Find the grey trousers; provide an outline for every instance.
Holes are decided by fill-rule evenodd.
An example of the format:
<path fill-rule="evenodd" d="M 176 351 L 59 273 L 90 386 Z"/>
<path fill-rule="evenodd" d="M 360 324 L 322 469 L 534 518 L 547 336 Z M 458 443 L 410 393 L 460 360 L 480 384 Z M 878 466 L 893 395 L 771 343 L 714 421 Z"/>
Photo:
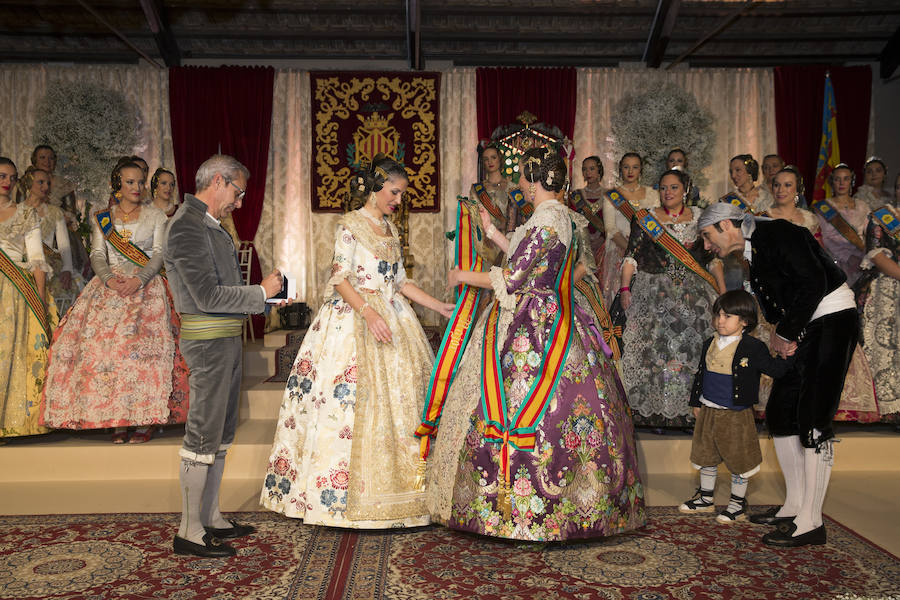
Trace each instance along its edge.
<path fill-rule="evenodd" d="M 242 336 L 209 340 L 180 340 L 180 347 L 190 371 L 189 383 L 190 387 L 189 409 L 185 429 L 185 435 L 179 455 L 184 458 L 207 464 L 212 464 L 218 451 L 228 449 L 233 442 L 238 419 L 240 389 L 242 374 Z"/>

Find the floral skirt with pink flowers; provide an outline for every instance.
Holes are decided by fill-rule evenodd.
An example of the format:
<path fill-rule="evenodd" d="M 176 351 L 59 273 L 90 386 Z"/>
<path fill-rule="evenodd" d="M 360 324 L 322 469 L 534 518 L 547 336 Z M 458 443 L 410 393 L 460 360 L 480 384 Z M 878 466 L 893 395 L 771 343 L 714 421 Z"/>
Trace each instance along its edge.
<path fill-rule="evenodd" d="M 174 310 L 167 284 L 162 277 L 154 277 L 146 285 L 129 296 L 123 297 L 103 284 L 99 277 L 93 277 L 54 332 L 41 407 L 41 422 L 53 428 L 78 429 L 184 423 L 187 415 L 189 390 L 187 366 L 178 348 L 180 321 Z"/>
<path fill-rule="evenodd" d="M 416 478 L 419 459 L 419 440 L 413 436 L 421 414 L 434 358 L 424 332 L 406 300 L 399 294 L 388 300 L 380 294 L 365 295 L 368 302 L 384 319 L 393 336 L 390 344 L 376 342 L 365 323 L 336 293 L 320 308 L 304 339 L 287 382 L 260 500 L 264 507 L 310 524 L 340 527 L 370 529 L 427 525 L 431 521 L 424 502 L 424 488 Z"/>

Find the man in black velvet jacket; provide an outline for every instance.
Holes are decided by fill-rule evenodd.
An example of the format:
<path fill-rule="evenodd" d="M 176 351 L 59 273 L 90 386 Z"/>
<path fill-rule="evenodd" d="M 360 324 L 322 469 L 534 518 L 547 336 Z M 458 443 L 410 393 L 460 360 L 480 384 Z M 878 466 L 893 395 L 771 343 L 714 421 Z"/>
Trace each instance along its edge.
<path fill-rule="evenodd" d="M 783 357 L 796 355 L 795 365 L 787 375 L 775 380 L 766 411 L 766 420 L 785 479 L 787 493 L 784 506 L 751 517 L 752 522 L 776 525 L 778 529 L 765 535 L 762 540 L 768 545 L 789 547 L 825 543 L 826 537 L 821 511 L 833 463 L 832 421 L 837 409 L 853 350 L 858 341 L 859 327 L 853 293 L 846 284 L 846 277 L 834 260 L 816 241 L 806 229 L 786 221 L 750 217 L 731 204 L 719 203 L 707 207 L 697 224 L 706 247 L 722 257 L 740 251 L 749 262 L 750 284 L 766 319 L 777 325 L 770 349 Z"/>

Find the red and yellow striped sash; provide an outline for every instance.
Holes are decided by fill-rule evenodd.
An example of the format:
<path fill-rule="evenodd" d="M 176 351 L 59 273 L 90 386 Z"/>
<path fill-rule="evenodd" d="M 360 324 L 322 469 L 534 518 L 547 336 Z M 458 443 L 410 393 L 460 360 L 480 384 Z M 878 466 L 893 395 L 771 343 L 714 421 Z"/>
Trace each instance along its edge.
<path fill-rule="evenodd" d="M 543 353 L 541 368 L 526 397 L 513 417 L 509 418 L 502 373 L 497 335 L 497 327 L 499 319 L 499 303 L 495 301 L 489 314 L 484 336 L 483 360 L 482 405 L 485 418 L 484 436 L 487 441 L 501 444 L 501 467 L 499 481 L 498 505 L 507 519 L 511 509 L 509 491 L 510 482 L 509 463 L 509 446 L 525 451 L 531 451 L 535 448 L 536 429 L 541 421 L 560 378 L 573 336 L 573 278 L 577 241 L 573 228 L 572 238 L 566 257 L 557 279 L 557 310 Z"/>
<path fill-rule="evenodd" d="M 750 205 L 745 202 L 739 195 L 734 192 L 730 192 L 720 197 L 719 202 L 731 204 L 737 207 L 745 213 L 753 214 L 754 212 Z"/>
<path fill-rule="evenodd" d="M 865 244 L 851 224 L 847 222 L 836 208 L 824 199 L 820 199 L 811 201 L 810 207 L 819 214 L 831 225 L 849 242 L 861 250 L 865 251 Z"/>
<path fill-rule="evenodd" d="M 484 185 L 481 182 L 473 184 L 473 188 L 480 202 L 488 211 L 492 216 L 502 222 L 505 221 L 505 217 L 497 206 L 493 202 Z"/>
<path fill-rule="evenodd" d="M 602 220 L 591 208 L 586 201 L 581 191 L 575 191 L 572 195 L 571 202 L 574 209 L 584 216 L 595 229 L 600 232 L 604 232 L 606 230 Z"/>
<path fill-rule="evenodd" d="M 464 285 L 456 289 L 457 303 L 438 351 L 427 393 L 421 423 L 414 434 L 421 440 L 420 454 L 422 461 L 426 458 L 430 448 L 430 438 L 436 432 L 444 403 L 457 371 L 470 336 L 472 324 L 482 291 L 478 288 Z M 481 236 L 477 223 L 480 219 L 474 205 L 462 201 L 458 203 L 457 218 L 457 229 L 455 239 L 455 263 L 463 270 L 480 272 L 483 268 L 483 260 L 475 251 L 475 235 Z"/>
<path fill-rule="evenodd" d="M 106 211 L 98 212 L 95 216 L 99 226 L 107 241 L 121 254 L 126 258 L 135 264 L 141 267 L 145 267 L 151 258 L 135 245 L 124 238 L 114 228 L 110 211 Z"/>
<path fill-rule="evenodd" d="M 621 348 L 620 343 L 623 332 L 621 326 L 614 326 L 610 316 L 602 301 L 602 296 L 593 284 L 584 278 L 575 283 L 575 287 L 585 296 L 598 320 L 603 338 L 603 340 L 609 347 L 612 352 L 612 356 L 613 360 L 617 361 L 621 359 Z"/>
<path fill-rule="evenodd" d="M 611 190 L 605 194 L 615 208 L 630 222 L 636 215 L 634 207 L 629 203 L 627 199 L 615 190 Z"/>
<path fill-rule="evenodd" d="M 509 192 L 509 198 L 515 203 L 519 210 L 526 218 L 530 217 L 534 210 L 532 205 L 525 200 L 524 193 L 518 188 Z"/>
<path fill-rule="evenodd" d="M 715 278 L 704 268 L 700 264 L 676 238 L 667 232 L 664 226 L 658 222 L 648 210 L 640 209 L 636 214 L 637 221 L 642 230 L 656 243 L 674 258 L 683 265 L 706 281 L 718 292 L 718 288 Z"/>
<path fill-rule="evenodd" d="M 50 326 L 46 308 L 37 291 L 32 274 L 20 269 L 15 262 L 0 248 L 0 272 L 9 279 L 12 284 L 25 300 L 29 308 L 34 315 L 50 340 Z"/>

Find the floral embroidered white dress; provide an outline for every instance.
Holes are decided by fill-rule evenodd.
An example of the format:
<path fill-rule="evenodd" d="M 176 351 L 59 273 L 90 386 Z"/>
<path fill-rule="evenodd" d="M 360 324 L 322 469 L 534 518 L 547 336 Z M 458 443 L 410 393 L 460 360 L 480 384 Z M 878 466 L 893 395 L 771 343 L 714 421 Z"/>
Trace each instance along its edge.
<path fill-rule="evenodd" d="M 365 216 L 356 211 L 344 215 L 337 227 L 333 263 L 323 302 L 303 341 L 287 383 L 261 497 L 262 506 L 309 524 L 370 529 L 427 525 L 431 521 L 425 505 L 424 487 L 416 481 L 420 446 L 413 434 L 419 422 L 434 357 L 422 328 L 405 297 L 398 292 L 406 282 L 397 233 L 391 224 L 391 236 L 376 235 Z M 363 318 L 352 309 L 333 288 L 346 279 L 383 318 L 393 334 L 391 344 L 377 343 Z"/>

